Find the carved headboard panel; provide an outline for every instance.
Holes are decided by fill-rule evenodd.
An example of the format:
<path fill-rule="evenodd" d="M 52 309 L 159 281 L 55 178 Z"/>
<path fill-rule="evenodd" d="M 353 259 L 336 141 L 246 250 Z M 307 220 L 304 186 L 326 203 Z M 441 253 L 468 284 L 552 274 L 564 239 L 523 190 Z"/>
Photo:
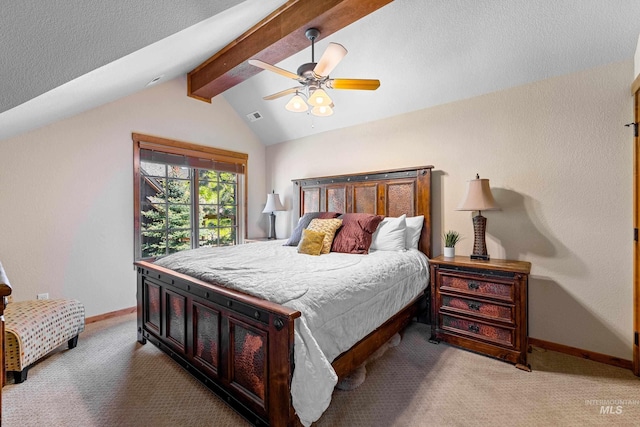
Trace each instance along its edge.
<path fill-rule="evenodd" d="M 433 166 L 422 166 L 403 169 L 300 179 L 293 180 L 294 187 L 293 192 L 294 222 L 306 212 L 323 211 L 332 211 L 344 213 L 368 213 L 393 217 L 405 214 L 409 216 L 424 215 L 424 224 L 418 248 L 429 257 L 431 257 L 431 173 Z"/>

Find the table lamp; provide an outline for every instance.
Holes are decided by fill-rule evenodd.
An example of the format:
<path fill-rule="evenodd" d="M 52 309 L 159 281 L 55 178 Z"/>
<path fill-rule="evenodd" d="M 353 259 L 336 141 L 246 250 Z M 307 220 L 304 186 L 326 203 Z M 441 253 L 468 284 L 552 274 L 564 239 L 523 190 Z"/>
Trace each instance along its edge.
<path fill-rule="evenodd" d="M 284 211 L 285 209 L 281 202 L 280 203 L 279 195 L 273 192 L 267 195 L 267 201 L 263 211 L 263 213 L 270 213 L 270 225 L 268 239 L 276 239 L 276 235 L 275 222 L 276 217 L 274 211 Z"/>
<path fill-rule="evenodd" d="M 477 215 L 473 217 L 474 233 L 474 245 L 473 252 L 470 256 L 470 259 L 489 260 L 490 258 L 487 252 L 485 239 L 486 223 L 486 218 L 481 215 L 481 211 L 486 210 L 499 210 L 500 208 L 496 203 L 491 192 L 488 179 L 481 179 L 476 173 L 476 179 L 469 180 L 465 197 L 463 201 L 457 209 L 463 211 L 478 211 Z"/>

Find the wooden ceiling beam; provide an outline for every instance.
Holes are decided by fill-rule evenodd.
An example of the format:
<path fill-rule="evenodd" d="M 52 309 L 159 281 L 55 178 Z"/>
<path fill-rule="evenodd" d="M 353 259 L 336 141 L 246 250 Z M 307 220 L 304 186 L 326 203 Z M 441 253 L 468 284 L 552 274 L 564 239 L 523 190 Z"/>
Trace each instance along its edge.
<path fill-rule="evenodd" d="M 321 34 L 320 39 L 324 38 L 389 3 L 394 0 L 290 0 L 188 74 L 188 96 L 208 102 L 215 96 L 251 77 L 262 70 L 247 63 L 248 59 L 255 58 L 274 65 L 311 45 L 305 35 L 306 28 L 318 28 Z"/>

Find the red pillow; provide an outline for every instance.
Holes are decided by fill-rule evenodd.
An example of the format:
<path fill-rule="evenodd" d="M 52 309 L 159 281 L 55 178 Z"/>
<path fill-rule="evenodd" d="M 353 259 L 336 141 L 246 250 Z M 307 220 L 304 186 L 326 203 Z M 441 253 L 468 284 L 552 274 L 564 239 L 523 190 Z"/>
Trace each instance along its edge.
<path fill-rule="evenodd" d="M 361 213 L 348 213 L 337 217 L 343 220 L 342 226 L 338 231 L 333 241 L 331 251 L 335 252 L 359 254 L 367 254 L 372 241 L 372 235 L 378 227 L 379 223 L 383 220 L 383 216 Z"/>

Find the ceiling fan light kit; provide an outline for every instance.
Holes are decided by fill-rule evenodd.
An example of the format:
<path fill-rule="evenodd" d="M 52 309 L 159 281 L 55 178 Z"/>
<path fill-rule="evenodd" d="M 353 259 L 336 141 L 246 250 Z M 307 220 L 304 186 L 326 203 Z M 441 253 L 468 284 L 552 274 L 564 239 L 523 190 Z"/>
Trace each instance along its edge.
<path fill-rule="evenodd" d="M 330 98 L 324 90 L 319 88 L 314 90 L 308 100 L 308 103 L 313 106 L 327 106 L 333 103 Z"/>
<path fill-rule="evenodd" d="M 300 95 L 296 93 L 289 101 L 286 105 L 285 107 L 288 111 L 295 112 L 306 112 L 309 108 L 307 104 L 304 100 Z"/>
<path fill-rule="evenodd" d="M 294 95 L 285 106 L 288 111 L 297 112 L 306 112 L 311 105 L 311 114 L 322 117 L 331 116 L 333 112 L 334 105 L 332 100 L 323 88 L 333 89 L 368 90 L 376 90 L 380 85 L 380 81 L 375 79 L 330 79 L 329 75 L 347 53 L 346 49 L 338 43 L 330 43 L 317 64 L 314 60 L 314 43 L 320 34 L 319 30 L 311 28 L 304 33 L 311 42 L 312 54 L 312 62 L 303 64 L 298 67 L 296 74 L 257 59 L 249 59 L 249 64 L 265 69 L 298 81 L 303 86 L 286 89 L 263 98 L 267 100 L 273 100 L 293 93 Z M 301 95 L 306 97 L 306 101 Z"/>
<path fill-rule="evenodd" d="M 311 111 L 312 114 L 316 116 L 324 117 L 329 116 L 333 114 L 333 108 L 330 106 L 334 104 L 332 104 L 328 106 L 321 105 L 323 106 L 314 106 Z"/>

